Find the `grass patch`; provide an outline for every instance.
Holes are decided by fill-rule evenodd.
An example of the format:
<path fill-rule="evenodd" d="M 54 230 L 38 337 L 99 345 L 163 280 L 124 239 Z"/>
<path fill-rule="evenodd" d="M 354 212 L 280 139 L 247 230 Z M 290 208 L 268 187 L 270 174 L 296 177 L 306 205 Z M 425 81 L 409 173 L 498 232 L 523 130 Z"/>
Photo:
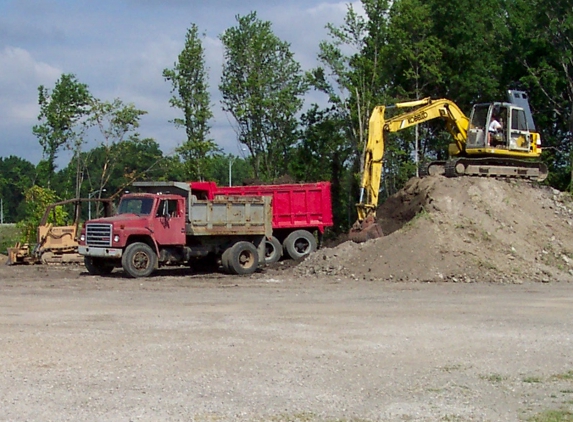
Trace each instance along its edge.
<path fill-rule="evenodd" d="M 556 374 L 552 376 L 551 377 L 552 380 L 573 380 L 573 371 L 569 371 L 561 374 Z"/>
<path fill-rule="evenodd" d="M 7 250 L 9 247 L 13 247 L 20 237 L 20 230 L 14 225 L 10 225 L 4 224 L 6 225 L 0 225 L 0 254 L 7 254 Z"/>
<path fill-rule="evenodd" d="M 495 374 L 485 375 L 481 375 L 480 378 L 487 381 L 494 383 L 498 383 L 503 381 L 508 378 L 506 377 L 505 377 L 500 374 L 494 373 Z"/>
<path fill-rule="evenodd" d="M 526 377 L 521 380 L 525 383 L 541 383 L 542 381 L 540 377 L 532 376 L 528 376 L 530 377 Z"/>
<path fill-rule="evenodd" d="M 565 410 L 549 410 L 538 414 L 528 419 L 529 422 L 573 422 L 573 413 L 569 411 Z"/>
<path fill-rule="evenodd" d="M 303 413 L 288 414 L 284 414 L 273 416 L 269 418 L 265 419 L 265 422 L 371 422 L 371 420 L 364 419 L 360 418 L 333 418 L 335 419 L 328 418 L 324 419 L 319 417 L 313 413 L 307 412 L 301 412 Z"/>
<path fill-rule="evenodd" d="M 442 371 L 447 372 L 457 371 L 463 369 L 463 366 L 460 364 L 455 364 L 453 365 L 447 365 L 441 368 Z"/>
<path fill-rule="evenodd" d="M 439 421 L 444 422 L 463 422 L 468 420 L 466 418 L 456 415 L 445 415 L 439 419 Z"/>
<path fill-rule="evenodd" d="M 494 263 L 493 262 L 493 261 L 477 259 L 476 258 L 477 266 L 480 268 L 488 270 L 494 270 L 494 271 L 498 269 Z"/>

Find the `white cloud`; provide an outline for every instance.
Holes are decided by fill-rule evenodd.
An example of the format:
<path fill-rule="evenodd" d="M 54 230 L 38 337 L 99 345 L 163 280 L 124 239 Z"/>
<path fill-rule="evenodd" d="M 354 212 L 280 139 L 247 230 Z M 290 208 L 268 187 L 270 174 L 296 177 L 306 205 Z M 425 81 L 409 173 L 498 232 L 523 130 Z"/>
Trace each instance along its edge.
<path fill-rule="evenodd" d="M 0 128 L 1 156 L 15 155 L 30 160 L 37 161 L 41 158 L 42 152 L 37 140 L 32 133 L 32 126 L 37 123 L 37 117 L 39 113 L 38 96 L 38 86 L 43 85 L 48 86 L 53 85 L 60 75 L 61 70 L 53 66 L 35 59 L 30 52 L 18 47 L 6 46 L 0 52 L 0 117 Z"/>
<path fill-rule="evenodd" d="M 2 95 L 0 99 L 0 114 L 7 119 L 26 120 L 31 121 L 38 116 L 38 86 L 52 84 L 61 74 L 60 70 L 48 64 L 36 61 L 29 52 L 21 48 L 5 47 L 0 53 L 0 91 Z"/>

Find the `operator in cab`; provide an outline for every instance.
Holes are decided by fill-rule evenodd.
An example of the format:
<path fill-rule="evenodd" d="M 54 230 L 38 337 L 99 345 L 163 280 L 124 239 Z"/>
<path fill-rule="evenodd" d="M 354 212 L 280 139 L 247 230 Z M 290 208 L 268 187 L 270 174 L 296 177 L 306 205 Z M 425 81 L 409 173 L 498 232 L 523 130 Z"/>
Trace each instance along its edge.
<path fill-rule="evenodd" d="M 489 145 L 493 146 L 499 143 L 503 143 L 502 136 L 503 126 L 498 116 L 492 115 L 490 124 L 488 128 L 489 136 Z"/>

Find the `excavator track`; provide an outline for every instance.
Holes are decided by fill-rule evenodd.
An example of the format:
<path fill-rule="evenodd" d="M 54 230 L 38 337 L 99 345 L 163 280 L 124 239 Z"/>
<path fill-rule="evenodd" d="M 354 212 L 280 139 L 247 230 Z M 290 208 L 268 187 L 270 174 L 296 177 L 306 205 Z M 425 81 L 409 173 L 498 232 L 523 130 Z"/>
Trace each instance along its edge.
<path fill-rule="evenodd" d="M 446 161 L 436 161 L 429 164 L 427 174 L 442 174 L 448 177 L 470 176 L 475 177 L 492 177 L 515 178 L 531 180 L 540 182 L 545 180 L 548 175 L 548 171 L 547 167 L 544 163 L 537 161 L 529 161 L 517 159 L 492 157 L 478 158 L 457 158 Z"/>
<path fill-rule="evenodd" d="M 438 175 L 445 175 L 445 168 L 448 161 L 442 160 L 434 161 L 429 163 L 421 168 L 419 173 L 421 177 L 431 175 L 429 176 Z"/>

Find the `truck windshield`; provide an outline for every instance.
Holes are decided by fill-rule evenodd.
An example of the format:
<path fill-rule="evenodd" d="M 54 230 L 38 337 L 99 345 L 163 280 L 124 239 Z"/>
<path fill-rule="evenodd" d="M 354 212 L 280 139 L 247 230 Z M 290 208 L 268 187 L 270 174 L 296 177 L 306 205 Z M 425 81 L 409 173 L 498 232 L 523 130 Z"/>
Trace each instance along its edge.
<path fill-rule="evenodd" d="M 120 202 L 118 209 L 118 214 L 129 214 L 129 213 L 141 215 L 150 215 L 153 205 L 153 198 L 123 198 Z"/>

